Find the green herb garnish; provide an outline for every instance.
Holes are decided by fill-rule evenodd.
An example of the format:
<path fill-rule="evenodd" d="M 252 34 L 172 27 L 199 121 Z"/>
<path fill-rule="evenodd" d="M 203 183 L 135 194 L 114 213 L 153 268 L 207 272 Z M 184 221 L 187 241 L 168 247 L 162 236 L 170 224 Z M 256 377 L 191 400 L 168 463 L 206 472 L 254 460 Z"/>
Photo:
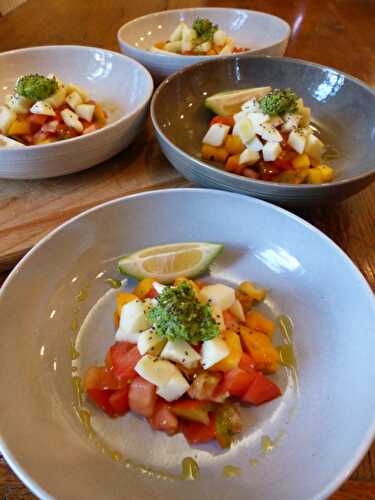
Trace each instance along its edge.
<path fill-rule="evenodd" d="M 192 27 L 196 32 L 202 43 L 203 42 L 213 40 L 213 36 L 216 30 L 217 32 L 218 28 L 218 25 L 214 25 L 209 19 L 198 18 L 193 22 Z"/>
<path fill-rule="evenodd" d="M 293 113 L 297 111 L 297 104 L 298 96 L 290 89 L 281 90 L 279 89 L 274 89 L 260 100 L 260 106 L 263 112 L 269 116 L 273 116 L 282 115 L 288 112 Z"/>
<path fill-rule="evenodd" d="M 169 340 L 173 340 L 182 339 L 190 343 L 195 344 L 200 341 L 208 340 L 216 337 L 219 333 L 219 329 L 212 317 L 211 307 L 206 304 L 201 304 L 197 298 L 191 285 L 187 283 L 183 283 L 174 288 L 170 287 L 165 288 L 157 299 L 158 304 L 151 309 L 147 314 L 149 321 L 156 327 L 156 334 Z"/>
<path fill-rule="evenodd" d="M 17 81 L 15 90 L 17 94 L 33 101 L 38 101 L 43 100 L 47 98 L 56 92 L 58 88 L 58 84 L 54 76 L 52 79 L 36 74 L 33 75 L 27 75 L 20 78 Z"/>

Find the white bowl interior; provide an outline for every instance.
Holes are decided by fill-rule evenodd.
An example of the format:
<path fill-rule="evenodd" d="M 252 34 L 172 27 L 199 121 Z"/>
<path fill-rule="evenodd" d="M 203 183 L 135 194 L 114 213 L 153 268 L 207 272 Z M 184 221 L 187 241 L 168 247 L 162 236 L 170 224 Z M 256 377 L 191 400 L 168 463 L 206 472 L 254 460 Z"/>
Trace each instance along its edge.
<path fill-rule="evenodd" d="M 373 297 L 364 279 L 346 256 L 321 233 L 293 215 L 256 199 L 210 190 L 188 189 L 146 193 L 115 201 L 90 211 L 63 226 L 35 248 L 12 273 L 0 295 L 0 312 L 2 316 L 2 348 L 0 352 L 2 406 L 0 414 L 1 450 L 16 472 L 39 496 L 76 499 L 121 499 L 126 495 L 134 500 L 149 498 L 212 500 L 212 485 L 224 500 L 233 499 L 303 500 L 327 496 L 353 469 L 370 443 L 374 433 L 375 399 L 372 382 L 375 376 L 373 330 L 375 311 Z M 116 277 L 116 262 L 119 256 L 149 245 L 191 240 L 224 242 L 225 251 L 212 268 L 210 279 L 236 283 L 249 278 L 270 290 L 265 306 L 271 316 L 286 314 L 293 319 L 298 367 L 298 388 L 285 368 L 278 377 L 285 394 L 273 403 L 242 411 L 249 425 L 243 435 L 229 451 L 223 452 L 211 445 L 195 449 L 190 448 L 179 434 L 171 438 L 152 432 L 144 422 L 131 415 L 112 421 L 91 408 L 93 425 L 108 447 L 122 451 L 129 458 L 172 474 L 179 473 L 182 458 L 195 456 L 201 467 L 202 480 L 192 482 L 170 481 L 115 462 L 89 439 L 75 412 L 76 399 L 72 386 L 71 342 L 87 314 L 108 289 L 105 278 Z M 96 315 L 95 329 L 88 329 L 78 342 L 80 369 L 103 359 L 106 347 L 113 342 L 112 301 L 110 291 L 102 302 L 103 314 Z M 242 475 L 234 480 L 221 478 L 222 466 L 228 464 L 242 467 Z M 278 444 L 268 456 L 262 454 L 260 445 L 261 435 L 269 435 Z M 253 468 L 248 462 L 256 457 L 260 462 Z"/>

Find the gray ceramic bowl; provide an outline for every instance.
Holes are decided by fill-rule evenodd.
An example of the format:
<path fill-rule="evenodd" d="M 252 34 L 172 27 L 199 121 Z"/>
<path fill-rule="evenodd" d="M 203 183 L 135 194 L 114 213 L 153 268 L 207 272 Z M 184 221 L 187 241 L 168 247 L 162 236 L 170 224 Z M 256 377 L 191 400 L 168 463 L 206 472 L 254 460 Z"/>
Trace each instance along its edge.
<path fill-rule="evenodd" d="M 375 91 L 357 79 L 331 68 L 297 59 L 257 56 L 233 57 L 196 64 L 177 73 L 163 82 L 154 94 L 151 106 L 151 116 L 158 140 L 165 155 L 180 173 L 196 184 L 246 194 L 284 205 L 307 206 L 342 200 L 360 191 L 375 179 Z M 313 122 L 321 131 L 324 142 L 332 146 L 340 152 L 339 158 L 328 163 L 336 169 L 335 182 L 319 185 L 290 185 L 254 180 L 226 172 L 222 168 L 200 160 L 201 141 L 207 128 L 211 114 L 203 104 L 206 96 L 220 91 L 268 85 L 276 88 L 292 87 L 312 109 Z"/>

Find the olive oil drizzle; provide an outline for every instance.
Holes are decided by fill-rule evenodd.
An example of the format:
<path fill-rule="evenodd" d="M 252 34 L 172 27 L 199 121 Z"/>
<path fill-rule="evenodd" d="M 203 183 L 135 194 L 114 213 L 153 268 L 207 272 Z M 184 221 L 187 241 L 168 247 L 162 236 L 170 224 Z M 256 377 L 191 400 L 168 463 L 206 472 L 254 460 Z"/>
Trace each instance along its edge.
<path fill-rule="evenodd" d="M 197 462 L 191 457 L 185 457 L 182 461 L 182 466 L 181 479 L 186 480 L 195 480 L 199 479 L 200 475 L 200 470 Z"/>
<path fill-rule="evenodd" d="M 231 465 L 227 465 L 223 467 L 222 475 L 226 478 L 233 478 L 238 476 L 241 475 L 241 468 L 236 466 Z"/>

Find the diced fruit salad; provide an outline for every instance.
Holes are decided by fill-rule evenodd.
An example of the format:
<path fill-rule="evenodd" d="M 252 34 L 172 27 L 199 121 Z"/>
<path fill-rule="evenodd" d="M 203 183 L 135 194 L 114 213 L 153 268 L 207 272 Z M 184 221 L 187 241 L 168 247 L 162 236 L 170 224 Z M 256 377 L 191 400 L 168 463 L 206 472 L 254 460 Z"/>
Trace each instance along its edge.
<path fill-rule="evenodd" d="M 130 411 L 145 418 L 153 429 L 172 435 L 181 431 L 190 444 L 206 443 L 215 439 L 222 448 L 230 447 L 234 435 L 241 432 L 242 426 L 238 405 L 261 405 L 281 395 L 280 388 L 267 377 L 278 370 L 280 361 L 278 352 L 272 342 L 276 324 L 252 307 L 265 298 L 265 290 L 257 288 L 250 282 L 244 282 L 236 289 L 219 283 L 207 285 L 184 277 L 178 277 L 171 286 L 163 285 L 151 278 L 142 279 L 131 293 L 123 291 L 117 292 L 117 305 L 114 315 L 116 332 L 115 341 L 107 353 L 104 366 L 91 366 L 85 374 L 84 386 L 88 399 L 111 417 L 118 417 Z"/>
<path fill-rule="evenodd" d="M 100 105 L 90 98 L 87 92 L 77 85 L 72 83 L 66 84 L 54 75 L 45 76 L 35 74 L 19 77 L 16 83 L 14 94 L 5 96 L 5 103 L 0 108 L 0 133 L 25 145 L 35 145 L 46 144 L 86 134 L 102 128 L 107 123 L 107 115 Z"/>
<path fill-rule="evenodd" d="M 303 99 L 290 89 L 278 90 L 267 86 L 245 90 L 224 92 L 208 97 L 204 104 L 215 113 L 210 123 L 209 128 L 202 140 L 201 157 L 206 160 L 222 163 L 226 171 L 253 179 L 294 184 L 319 184 L 331 181 L 335 175 L 333 169 L 321 161 L 325 146 L 310 123 L 311 109 L 304 105 Z"/>
<path fill-rule="evenodd" d="M 246 51 L 250 49 L 235 47 L 235 41 L 222 30 L 208 19 L 197 18 L 193 23 L 190 29 L 185 22 L 180 22 L 179 24 L 171 34 L 168 41 L 157 42 L 151 49 L 151 51 L 165 53 L 165 52 L 186 55 L 227 55 Z"/>

